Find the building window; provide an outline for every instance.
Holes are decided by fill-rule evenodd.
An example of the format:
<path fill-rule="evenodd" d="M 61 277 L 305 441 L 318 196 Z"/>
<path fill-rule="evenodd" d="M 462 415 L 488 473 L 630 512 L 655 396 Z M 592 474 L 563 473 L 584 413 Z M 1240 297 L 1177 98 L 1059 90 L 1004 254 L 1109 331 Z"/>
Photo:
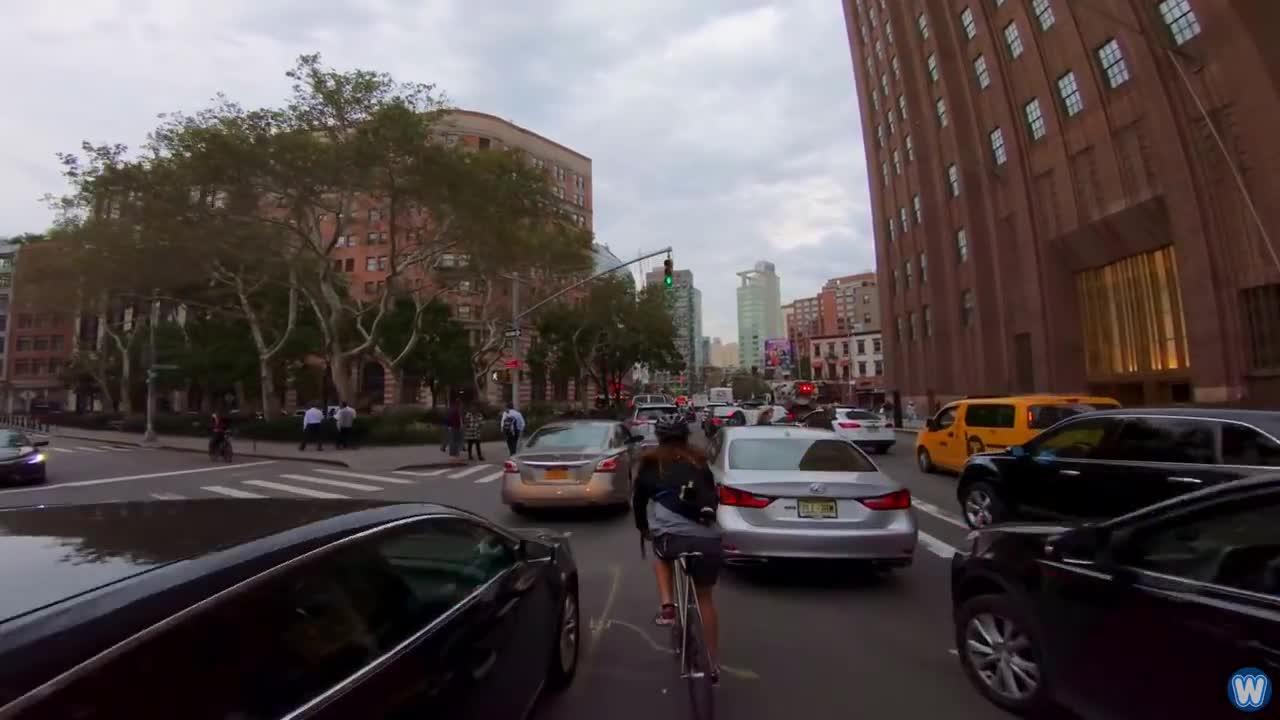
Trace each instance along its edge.
<path fill-rule="evenodd" d="M 894 241 L 896 228 L 892 218 L 887 218 L 888 239 L 891 244 Z"/>
<path fill-rule="evenodd" d="M 65 340 L 63 336 L 59 335 L 50 336 L 50 351 L 62 351 L 64 348 L 64 344 Z"/>
<path fill-rule="evenodd" d="M 875 54 L 878 59 L 883 60 L 884 56 L 883 44 L 880 40 L 876 40 L 875 45 Z"/>
<path fill-rule="evenodd" d="M 872 339 L 873 347 L 873 354 L 880 354 L 882 351 L 882 343 L 881 338 L 877 337 Z"/>
<path fill-rule="evenodd" d="M 1024 105 L 1024 112 L 1026 116 L 1028 128 L 1030 134 L 1033 140 L 1038 140 L 1044 138 L 1047 133 L 1046 124 L 1037 98 L 1034 98 Z"/>
<path fill-rule="evenodd" d="M 33 342 L 31 337 L 19 337 L 16 341 L 16 350 L 19 352 L 24 352 L 31 351 Z"/>
<path fill-rule="evenodd" d="M 460 319 L 470 319 L 472 316 L 472 309 L 470 305 L 459 305 L 456 309 L 456 316 Z"/>
<path fill-rule="evenodd" d="M 1016 59 L 1023 53 L 1024 48 L 1016 25 L 1016 21 L 1011 21 L 1004 29 L 1004 34 L 1011 58 Z"/>
<path fill-rule="evenodd" d="M 910 341 L 914 341 L 918 338 L 917 327 L 917 314 L 913 312 L 908 314 L 908 338 Z"/>
<path fill-rule="evenodd" d="M 872 316 L 870 312 L 866 312 L 863 317 L 864 319 L 864 323 L 871 323 L 872 321 Z"/>
<path fill-rule="evenodd" d="M 937 98 L 935 105 L 936 112 L 940 127 L 947 127 L 948 123 L 947 110 L 945 100 L 944 98 Z"/>
<path fill-rule="evenodd" d="M 1128 81 L 1130 77 L 1129 71 L 1118 42 L 1113 37 L 1097 50 L 1097 55 L 1110 88 L 1116 88 Z"/>
<path fill-rule="evenodd" d="M 922 223 L 922 203 L 919 194 L 914 194 L 912 200 L 913 211 L 915 223 L 918 225 Z"/>
<path fill-rule="evenodd" d="M 368 210 L 368 221 L 373 222 L 378 221 L 382 219 L 382 213 L 381 209 L 374 208 Z"/>
<path fill-rule="evenodd" d="M 843 341 L 841 345 L 841 351 L 842 356 L 849 357 L 849 351 L 850 345 L 848 341 Z"/>
<path fill-rule="evenodd" d="M 976 22 L 972 10 L 967 6 L 960 12 L 960 17 L 965 34 L 968 39 L 973 39 L 976 35 Z"/>
<path fill-rule="evenodd" d="M 22 314 L 18 316 L 18 329 L 26 329 L 31 328 L 32 324 L 32 317 L 27 314 Z"/>
<path fill-rule="evenodd" d="M 896 129 L 892 107 L 886 117 L 889 130 L 891 136 L 896 134 Z"/>
<path fill-rule="evenodd" d="M 480 150 L 487 150 L 491 149 L 492 143 L 490 138 L 482 137 L 478 139 L 478 145 Z"/>
<path fill-rule="evenodd" d="M 890 95 L 887 73 L 881 73 L 880 78 L 881 89 L 887 101 L 889 99 Z"/>
<path fill-rule="evenodd" d="M 904 338 L 905 332 L 905 321 L 903 316 L 899 315 L 896 319 L 897 333 L 896 338 L 900 344 Z"/>
<path fill-rule="evenodd" d="M 377 256 L 366 256 L 366 271 L 377 271 Z"/>
<path fill-rule="evenodd" d="M 967 234 L 965 228 L 959 228 L 955 234 L 955 239 L 957 251 L 958 261 L 962 263 L 966 262 L 969 256 L 967 240 Z"/>
<path fill-rule="evenodd" d="M 1076 290 L 1084 337 L 1086 376 L 1096 378 L 1184 369 L 1190 366 L 1182 298 L 1173 246 L 1167 246 L 1161 249 L 1124 258 L 1111 264 L 1076 274 Z"/>
<path fill-rule="evenodd" d="M 30 364 L 28 360 L 22 359 L 14 361 L 14 376 L 24 376 L 30 374 Z"/>
<path fill-rule="evenodd" d="M 900 207 L 899 210 L 900 225 L 903 233 L 907 232 L 909 228 L 908 214 L 905 207 Z"/>
<path fill-rule="evenodd" d="M 33 338 L 33 349 L 36 351 L 49 351 L 49 340 L 48 336 L 37 336 Z"/>
<path fill-rule="evenodd" d="M 932 332 L 931 311 L 930 306 L 924 305 L 922 309 L 923 327 L 924 337 L 932 337 Z"/>
<path fill-rule="evenodd" d="M 903 121 L 907 121 L 908 117 L 907 106 L 905 95 L 898 95 L 898 108 Z"/>
<path fill-rule="evenodd" d="M 1056 80 L 1066 114 L 1070 117 L 1079 113 L 1083 107 L 1083 100 L 1073 71 L 1069 71 Z"/>
<path fill-rule="evenodd" d="M 898 56 L 891 56 L 891 67 L 896 81 L 901 82 L 901 71 Z"/>
<path fill-rule="evenodd" d="M 382 271 L 386 271 L 388 268 L 388 256 L 383 255 L 377 258 L 377 270 Z"/>
<path fill-rule="evenodd" d="M 920 284 L 923 285 L 927 283 L 927 255 L 924 251 L 920 252 L 918 261 L 920 274 Z"/>
<path fill-rule="evenodd" d="M 984 55 L 980 54 L 973 60 L 973 66 L 977 81 L 981 89 L 985 89 L 989 87 L 991 81 Z"/>
<path fill-rule="evenodd" d="M 857 355 L 866 355 L 865 343 L 865 339 L 856 339 L 856 349 Z"/>
<path fill-rule="evenodd" d="M 900 272 L 896 267 L 892 270 L 891 281 L 891 294 L 896 295 L 899 286 Z"/>
<path fill-rule="evenodd" d="M 989 132 L 989 136 L 993 158 L 997 166 L 1007 163 L 1007 154 L 1002 129 L 998 127 Z"/>
<path fill-rule="evenodd" d="M 915 160 L 912 138 L 910 134 L 905 134 L 904 139 L 908 163 Z"/>
<path fill-rule="evenodd" d="M 904 289 L 909 290 L 911 289 L 913 273 L 912 270 L 912 264 L 909 259 L 904 262 L 903 279 L 904 277 Z"/>
<path fill-rule="evenodd" d="M 923 13 L 920 13 L 917 17 L 917 25 L 922 38 L 927 40 L 930 36 L 930 34 L 927 16 Z"/>
<path fill-rule="evenodd" d="M 1251 368 L 1258 370 L 1280 370 L 1280 284 L 1271 284 L 1241 289 L 1240 294 L 1242 312 L 1248 332 L 1248 341 Z"/>
<path fill-rule="evenodd" d="M 886 20 L 884 26 L 884 30 L 885 36 L 890 43 L 893 43 L 894 40 L 890 22 Z"/>
<path fill-rule="evenodd" d="M 958 170 L 954 163 L 948 165 L 946 171 L 950 195 L 953 197 L 958 197 L 961 191 Z"/>
<path fill-rule="evenodd" d="M 967 289 L 962 291 L 961 298 L 960 318 L 962 327 L 971 327 L 973 321 L 974 309 L 974 298 L 972 290 Z"/>
<path fill-rule="evenodd" d="M 877 124 L 876 131 L 878 146 L 883 147 L 885 140 L 885 133 L 883 124 Z"/>
<path fill-rule="evenodd" d="M 882 161 L 882 176 L 883 184 L 887 189 L 889 182 L 889 178 L 888 161 Z"/>
<path fill-rule="evenodd" d="M 939 79 L 939 69 L 935 53 L 930 53 L 927 57 L 926 61 L 928 72 L 932 82 L 936 83 Z"/>
<path fill-rule="evenodd" d="M 1159 12 L 1167 25 L 1177 46 L 1183 44 L 1200 33 L 1201 28 L 1197 18 L 1190 6 L 1188 0 L 1163 0 L 1158 5 Z"/>
<path fill-rule="evenodd" d="M 883 360 L 874 360 L 874 372 L 875 376 L 879 376 L 883 375 Z"/>
<path fill-rule="evenodd" d="M 901 175 L 902 171 L 902 167 L 901 158 L 899 150 L 894 149 L 892 153 L 893 162 L 895 170 L 895 175 Z"/>
<path fill-rule="evenodd" d="M 872 88 L 872 92 L 871 95 L 872 99 L 873 107 L 876 111 L 880 111 L 880 107 L 879 90 L 876 88 Z"/>
<path fill-rule="evenodd" d="M 1033 11 L 1037 18 L 1042 30 L 1046 31 L 1052 27 L 1055 21 L 1054 14 L 1049 0 L 1032 0 L 1031 5 Z"/>

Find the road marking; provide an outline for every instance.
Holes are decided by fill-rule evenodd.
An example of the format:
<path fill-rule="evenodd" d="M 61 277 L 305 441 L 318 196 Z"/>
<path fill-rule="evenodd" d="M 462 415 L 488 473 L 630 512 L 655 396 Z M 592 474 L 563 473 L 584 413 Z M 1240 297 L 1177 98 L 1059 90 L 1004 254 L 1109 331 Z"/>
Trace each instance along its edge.
<path fill-rule="evenodd" d="M 590 637 L 588 641 L 587 654 L 588 664 L 594 658 L 596 646 L 598 645 L 599 639 L 610 620 L 610 614 L 621 584 L 622 572 L 621 565 L 611 564 L 608 568 L 611 576 L 610 585 L 600 618 L 590 623 Z"/>
<path fill-rule="evenodd" d="M 69 449 L 51 447 L 47 449 L 54 452 L 65 453 L 74 453 L 74 451 Z"/>
<path fill-rule="evenodd" d="M 325 499 L 348 499 L 349 496 L 306 488 L 302 488 L 286 484 L 260 480 L 247 480 L 243 484 L 267 488 L 309 497 Z"/>
<path fill-rule="evenodd" d="M 942 509 L 927 502 L 922 501 L 915 497 L 912 497 L 912 505 L 925 512 L 937 518 L 963 529 L 968 529 L 966 524 L 957 517 Z"/>
<path fill-rule="evenodd" d="M 354 490 L 367 491 L 380 491 L 382 488 L 378 486 L 366 485 L 343 481 L 293 474 L 282 474 L 278 477 L 294 480 L 314 483 Z"/>
<path fill-rule="evenodd" d="M 958 552 L 954 547 L 934 537 L 923 532 L 918 532 L 918 542 L 925 547 L 925 549 L 934 554 L 945 559 L 949 559 Z"/>
<path fill-rule="evenodd" d="M 89 447 L 83 446 L 75 446 L 75 449 L 83 451 L 97 453 L 106 452 L 105 450 L 98 448 Z"/>
<path fill-rule="evenodd" d="M 474 481 L 477 484 L 490 483 L 502 477 L 504 473 L 501 471 L 479 478 Z"/>
<path fill-rule="evenodd" d="M 126 452 L 131 452 L 134 448 L 129 447 L 115 446 L 109 446 L 98 446 L 102 449 L 109 451 Z"/>
<path fill-rule="evenodd" d="M 204 486 L 200 489 L 235 498 L 250 499 L 264 499 L 268 496 L 223 486 Z"/>
<path fill-rule="evenodd" d="M 179 500 L 186 499 L 185 496 L 174 493 L 158 492 L 160 493 L 151 493 L 150 496 L 155 499 L 160 500 Z"/>
<path fill-rule="evenodd" d="M 450 479 L 460 479 L 484 470 L 486 468 L 491 467 L 487 464 L 480 464 L 455 473 L 449 476 Z"/>
<path fill-rule="evenodd" d="M 367 474 L 336 470 L 317 468 L 311 470 L 315 472 L 345 477 L 370 480 L 380 482 L 396 484 L 414 484 L 414 481 L 410 480 Z"/>
<path fill-rule="evenodd" d="M 35 487 L 19 488 L 0 491 L 1 494 L 24 492 L 45 491 L 57 488 L 89 486 L 135 480 L 220 471 L 231 469 L 237 470 L 249 467 L 274 464 L 274 459 L 254 462 L 214 466 L 202 468 L 180 470 L 138 475 L 125 476 L 69 482 Z"/>
<path fill-rule="evenodd" d="M 434 477 L 449 471 L 452 468 L 442 468 L 428 471 L 407 471 L 401 470 L 393 471 L 394 474 L 397 474 L 420 477 Z"/>

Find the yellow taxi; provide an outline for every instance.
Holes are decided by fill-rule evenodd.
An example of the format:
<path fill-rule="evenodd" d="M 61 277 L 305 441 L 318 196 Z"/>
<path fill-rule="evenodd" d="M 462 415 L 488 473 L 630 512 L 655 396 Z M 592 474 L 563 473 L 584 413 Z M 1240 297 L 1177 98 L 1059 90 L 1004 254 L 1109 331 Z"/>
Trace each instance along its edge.
<path fill-rule="evenodd" d="M 964 398 L 944 406 L 917 435 L 916 452 L 919 467 L 924 473 L 939 469 L 958 471 L 972 454 L 989 450 L 1001 450 L 1026 443 L 1042 431 L 1068 417 L 1084 412 L 1120 407 L 1119 401 L 1103 397 L 1042 394 L 1021 396 Z"/>

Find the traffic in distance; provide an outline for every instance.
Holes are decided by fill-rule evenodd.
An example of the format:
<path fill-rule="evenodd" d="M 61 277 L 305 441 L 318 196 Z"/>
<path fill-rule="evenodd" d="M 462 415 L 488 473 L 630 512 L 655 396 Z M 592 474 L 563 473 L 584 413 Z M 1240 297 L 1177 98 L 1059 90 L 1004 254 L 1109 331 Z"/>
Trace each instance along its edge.
<path fill-rule="evenodd" d="M 407 717 L 430 713 L 476 718 L 577 717 L 570 693 L 584 646 L 581 576 L 603 561 L 596 539 L 633 507 L 639 489 L 670 470 L 652 462 L 677 439 L 704 476 L 642 500 L 647 539 L 665 527 L 704 527 L 718 549 L 697 554 L 733 576 L 769 568 L 814 567 L 813 573 L 842 574 L 851 562 L 886 583 L 936 553 L 938 519 L 970 528 L 949 550 L 950 637 L 936 639 L 953 650 L 954 673 L 995 709 L 1037 719 L 1064 708 L 1083 718 L 1232 717 L 1241 702 L 1266 706 L 1280 667 L 1280 412 L 1170 408 L 1125 409 L 1109 398 L 1050 395 L 966 398 L 943 406 L 915 433 L 877 410 L 818 403 L 805 391 L 739 400 L 721 388 L 704 396 L 637 395 L 621 420 L 558 418 L 532 430 L 502 466 L 498 482 L 473 486 L 492 503 L 482 514 L 430 502 L 274 499 L 40 503 L 0 510 L 0 571 L 25 581 L 0 588 L 0 718 L 123 717 Z M 694 693 L 695 682 L 715 678 L 714 706 L 724 708 L 742 687 L 721 683 L 720 641 L 750 631 L 740 626 L 691 621 L 708 662 L 666 665 L 671 684 L 688 684 L 699 716 L 709 716 L 706 696 Z M 5 484 L 24 491 L 45 480 L 47 439 L 7 429 L 0 472 Z M 690 571 L 700 605 L 726 618 L 759 587 L 716 587 L 716 574 Z M 1139 666 L 1160 677 L 1165 691 L 1137 696 L 1112 681 Z M 513 523 L 511 517 L 554 525 L 557 511 L 597 509 L 571 534 Z M 691 521 L 655 508 L 680 508 L 699 481 L 711 490 L 689 506 Z M 85 538 L 112 537 L 108 562 L 94 555 Z M 918 493 L 949 487 L 950 502 Z M 666 612 L 648 590 L 655 624 Z M 154 689 L 144 696 L 129 691 L 144 680 Z"/>

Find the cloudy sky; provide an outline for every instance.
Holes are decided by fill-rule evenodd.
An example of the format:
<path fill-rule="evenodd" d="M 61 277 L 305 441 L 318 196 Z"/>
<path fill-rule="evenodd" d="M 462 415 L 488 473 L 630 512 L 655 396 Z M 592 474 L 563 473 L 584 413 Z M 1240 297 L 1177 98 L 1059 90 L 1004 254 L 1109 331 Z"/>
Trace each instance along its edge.
<path fill-rule="evenodd" d="M 594 159 L 595 234 L 622 258 L 672 244 L 677 267 L 691 269 L 703 293 L 705 334 L 736 340 L 735 273 L 762 259 L 772 260 L 782 278 L 783 300 L 816 293 L 825 278 L 872 269 L 874 261 L 868 191 L 850 61 L 839 0 L 648 0 L 642 3 L 589 0 L 204 0 L 52 0 L 42 3 L 0 3 L 0 60 L 8 70 L 6 112 L 0 114 L 0 236 L 44 229 L 51 217 L 39 197 L 62 188 L 54 153 L 76 150 L 82 140 L 140 143 L 160 112 L 199 109 L 219 90 L 247 105 L 278 104 L 289 90 L 284 72 L 299 54 L 318 51 L 334 67 L 387 70 L 400 79 L 437 83 L 457 106 L 497 114 L 576 149 Z"/>

